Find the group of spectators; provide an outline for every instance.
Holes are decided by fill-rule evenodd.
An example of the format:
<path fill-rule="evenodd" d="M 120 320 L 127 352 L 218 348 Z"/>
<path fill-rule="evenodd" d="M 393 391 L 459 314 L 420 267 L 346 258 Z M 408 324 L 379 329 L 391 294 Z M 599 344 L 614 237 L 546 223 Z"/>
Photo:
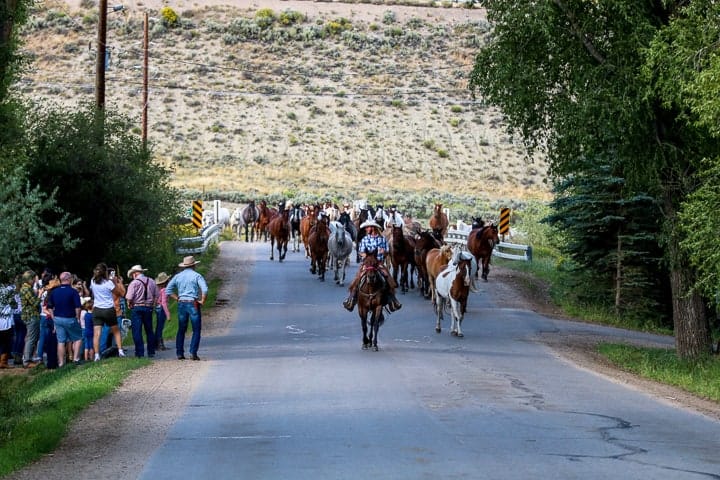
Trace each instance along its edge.
<path fill-rule="evenodd" d="M 56 275 L 49 269 L 45 269 L 40 276 L 30 269 L 16 279 L 0 278 L 0 369 L 10 368 L 10 364 L 32 368 L 43 362 L 48 369 L 58 368 L 70 362 L 78 365 L 86 361 L 97 361 L 106 356 L 126 356 L 121 341 L 131 329 L 136 357 L 144 357 L 147 344 L 147 355 L 152 358 L 157 350 L 166 350 L 163 339 L 164 325 L 169 318 L 168 297 L 178 301 L 179 326 L 176 341 L 177 359 L 184 359 L 184 339 L 189 321 L 194 329 L 190 352 L 193 359 L 199 360 L 197 354 L 200 338 L 200 308 L 207 295 L 207 284 L 202 276 L 193 269 L 198 262 L 190 255 L 179 265 L 181 272 L 173 277 L 161 271 L 155 279 L 147 277 L 141 265 L 134 265 L 127 273 L 129 283 L 126 287 L 121 276 L 102 262 L 96 265 L 89 283 L 66 271 Z M 153 314 L 157 320 L 153 326 Z"/>

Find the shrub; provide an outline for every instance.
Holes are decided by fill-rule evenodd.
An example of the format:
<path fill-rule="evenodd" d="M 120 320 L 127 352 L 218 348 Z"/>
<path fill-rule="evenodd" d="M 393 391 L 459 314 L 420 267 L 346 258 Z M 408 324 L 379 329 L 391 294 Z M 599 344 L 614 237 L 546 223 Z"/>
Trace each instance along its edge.
<path fill-rule="evenodd" d="M 173 27 L 177 25 L 178 21 L 178 14 L 170 7 L 166 6 L 161 8 L 160 12 L 162 19 L 162 23 L 167 27 Z"/>
<path fill-rule="evenodd" d="M 266 29 L 273 25 L 276 20 L 276 16 L 273 10 L 268 8 L 264 8 L 257 11 L 255 17 L 256 22 L 259 27 L 263 29 Z"/>
<path fill-rule="evenodd" d="M 290 10 L 286 10 L 280 14 L 279 19 L 279 23 L 284 26 L 289 26 L 297 24 L 303 22 L 305 18 L 303 14 L 299 12 Z"/>

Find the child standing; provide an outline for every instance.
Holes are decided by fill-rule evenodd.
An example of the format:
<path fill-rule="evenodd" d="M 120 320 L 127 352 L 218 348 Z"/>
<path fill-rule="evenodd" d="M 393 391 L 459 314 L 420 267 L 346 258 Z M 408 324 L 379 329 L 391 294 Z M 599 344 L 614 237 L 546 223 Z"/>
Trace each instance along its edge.
<path fill-rule="evenodd" d="M 94 328 L 92 316 L 93 304 L 93 299 L 90 297 L 84 297 L 81 299 L 82 309 L 80 316 L 80 321 L 83 332 L 84 342 L 84 350 L 85 352 L 84 357 L 85 361 L 93 361 L 94 357 L 94 347 L 93 343 L 94 333 Z"/>
<path fill-rule="evenodd" d="M 157 341 L 156 349 L 162 351 L 166 350 L 163 338 L 163 331 L 166 320 L 170 318 L 169 308 L 167 303 L 168 299 L 166 291 L 167 284 L 171 277 L 164 272 L 160 272 L 155 280 L 155 282 L 159 289 L 159 298 L 157 306 L 155 307 L 156 325 L 155 337 Z"/>

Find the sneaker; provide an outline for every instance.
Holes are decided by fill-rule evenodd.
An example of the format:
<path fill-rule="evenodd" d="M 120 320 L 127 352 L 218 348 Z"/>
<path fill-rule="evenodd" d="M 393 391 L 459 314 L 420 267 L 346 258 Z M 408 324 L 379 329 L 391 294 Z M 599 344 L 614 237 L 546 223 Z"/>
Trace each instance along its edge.
<path fill-rule="evenodd" d="M 124 350 L 121 348 L 119 348 L 118 351 L 118 356 L 120 357 L 124 357 L 126 356 Z"/>
<path fill-rule="evenodd" d="M 73 363 L 75 366 L 79 366 L 84 364 L 84 361 L 82 360 L 74 360 Z"/>
<path fill-rule="evenodd" d="M 38 364 L 39 363 L 30 362 L 26 362 L 28 363 L 24 363 L 23 366 L 25 368 L 33 368 L 37 366 Z"/>
<path fill-rule="evenodd" d="M 100 361 L 101 358 L 99 354 L 95 352 L 94 359 L 95 362 Z"/>

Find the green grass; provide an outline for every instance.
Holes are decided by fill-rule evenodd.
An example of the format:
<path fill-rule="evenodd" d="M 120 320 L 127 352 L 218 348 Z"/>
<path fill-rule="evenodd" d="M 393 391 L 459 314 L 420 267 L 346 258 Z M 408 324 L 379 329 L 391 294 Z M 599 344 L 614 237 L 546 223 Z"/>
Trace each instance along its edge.
<path fill-rule="evenodd" d="M 613 364 L 622 369 L 652 380 L 677 387 L 696 395 L 720 403 L 720 358 L 709 356 L 698 361 L 687 361 L 679 359 L 673 349 L 647 348 L 615 344 L 602 344 L 598 346 L 598 351 L 609 359 Z"/>
<path fill-rule="evenodd" d="M 70 421 L 90 404 L 114 390 L 131 371 L 151 363 L 148 359 L 115 358 L 95 363 L 90 363 L 80 366 L 69 365 L 53 371 L 37 368 L 27 375 L 8 374 L 0 376 L 0 478 L 5 476 L 55 449 L 66 433 Z"/>

